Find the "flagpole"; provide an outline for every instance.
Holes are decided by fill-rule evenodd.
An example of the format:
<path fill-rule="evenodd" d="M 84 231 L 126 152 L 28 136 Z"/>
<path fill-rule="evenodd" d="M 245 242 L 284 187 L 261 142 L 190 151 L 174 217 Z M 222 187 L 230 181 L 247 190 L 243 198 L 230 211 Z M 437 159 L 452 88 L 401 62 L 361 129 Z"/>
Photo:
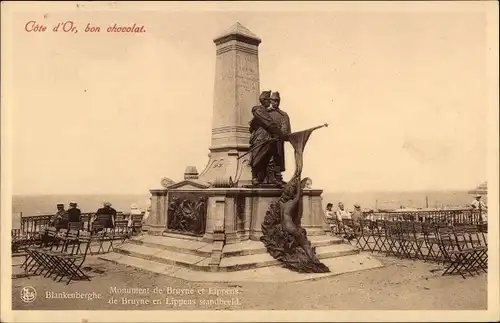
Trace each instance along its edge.
<path fill-rule="evenodd" d="M 272 139 L 265 141 L 253 147 L 242 155 L 238 157 L 236 158 L 239 159 L 240 159 L 247 155 L 256 149 L 264 145 L 273 141 L 276 141 L 276 139 Z M 325 123 L 325 124 L 314 127 L 300 131 L 289 134 L 292 135 L 292 134 L 307 131 L 313 131 L 324 127 L 328 127 L 328 123 Z"/>

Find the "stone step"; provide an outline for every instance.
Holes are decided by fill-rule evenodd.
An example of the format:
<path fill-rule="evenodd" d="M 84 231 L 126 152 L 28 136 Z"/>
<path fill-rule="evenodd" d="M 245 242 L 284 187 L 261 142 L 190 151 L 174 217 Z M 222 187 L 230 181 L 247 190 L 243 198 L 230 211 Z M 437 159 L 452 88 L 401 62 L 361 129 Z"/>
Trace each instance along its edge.
<path fill-rule="evenodd" d="M 122 254 L 149 261 L 157 262 L 169 265 L 174 265 L 200 271 L 210 271 L 211 269 L 209 265 L 210 257 L 206 257 L 202 256 L 143 245 L 130 243 L 126 243 L 113 249 L 115 253 Z M 278 265 L 279 261 L 275 259 L 267 253 L 254 254 L 239 256 L 223 257 L 219 267 L 219 271 L 236 271 L 269 266 Z M 359 253 L 358 249 L 352 246 L 343 244 L 333 244 L 316 248 L 316 253 L 319 259 L 332 258 Z"/>
<path fill-rule="evenodd" d="M 202 257 L 210 257 L 212 249 L 212 244 L 208 244 L 203 242 L 189 239 L 179 239 L 171 237 L 163 236 L 144 235 L 142 236 L 133 238 L 126 242 L 132 244 L 141 245 L 164 250 L 168 250 L 181 253 L 196 255 Z"/>
<path fill-rule="evenodd" d="M 315 279 L 351 272 L 379 268 L 383 266 L 381 262 L 367 253 L 357 253 L 349 255 L 325 259 L 321 261 L 330 268 L 331 273 L 307 274 L 303 274 L 294 272 L 279 266 L 270 266 L 246 270 L 225 272 L 201 272 L 177 266 L 170 265 L 116 253 L 109 253 L 101 256 L 100 258 L 117 264 L 133 267 L 144 271 L 167 275 L 173 277 L 189 281 L 216 282 L 271 282 L 275 283 L 280 282 L 292 282 Z"/>
<path fill-rule="evenodd" d="M 165 231 L 163 231 L 160 236 L 168 237 L 173 238 L 185 240 L 196 241 L 202 241 L 203 237 L 197 236 L 183 235 L 185 234 L 176 233 Z"/>
<path fill-rule="evenodd" d="M 263 254 L 267 254 L 267 250 L 264 244 L 259 241 L 254 241 L 248 240 L 243 242 L 235 244 L 225 245 L 223 251 L 224 257 L 230 257 L 252 255 Z M 343 239 L 338 237 L 334 237 L 325 235 L 319 236 L 310 236 L 308 237 L 313 247 L 321 247 L 331 245 L 339 244 L 343 243 Z"/>
<path fill-rule="evenodd" d="M 125 254 L 133 257 L 165 264 L 190 268 L 196 270 L 204 270 L 205 268 L 195 265 L 208 258 L 196 255 L 168 250 L 162 248 L 158 248 L 130 243 L 125 243 L 118 247 L 114 248 L 114 253 Z"/>
<path fill-rule="evenodd" d="M 154 261 L 144 259 L 132 256 L 119 253 L 112 252 L 110 253 L 101 255 L 99 258 L 105 260 L 118 264 L 132 267 L 146 271 L 160 274 L 164 274 L 168 275 L 180 269 L 180 267 L 166 264 Z"/>
<path fill-rule="evenodd" d="M 266 252 L 266 253 L 232 257 L 228 257 L 222 258 L 220 265 L 220 271 L 237 271 L 276 265 L 281 263 Z M 333 245 L 318 247 L 316 249 L 316 254 L 319 259 L 332 258 L 359 253 L 358 249 L 348 245 L 339 244 Z"/>
<path fill-rule="evenodd" d="M 165 236 L 142 235 L 144 236 L 133 237 L 125 243 L 147 246 L 154 248 L 195 255 L 202 257 L 210 257 L 213 245 L 210 243 L 205 243 L 200 241 L 190 240 L 182 240 Z M 246 241 L 234 244 L 225 245 L 223 251 L 224 257 L 232 257 L 268 253 L 263 243 L 259 241 L 246 240 Z M 344 240 L 341 238 L 324 235 L 319 236 L 311 236 L 309 238 L 313 247 L 320 247 L 337 244 L 341 244 Z"/>

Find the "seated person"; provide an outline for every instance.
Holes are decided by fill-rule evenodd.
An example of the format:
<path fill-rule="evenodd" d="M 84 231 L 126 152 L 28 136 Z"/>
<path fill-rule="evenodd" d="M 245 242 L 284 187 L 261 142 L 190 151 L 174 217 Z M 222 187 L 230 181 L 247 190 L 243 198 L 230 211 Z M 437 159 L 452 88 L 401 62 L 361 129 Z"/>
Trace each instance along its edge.
<path fill-rule="evenodd" d="M 67 228 L 69 220 L 69 216 L 67 211 L 64 208 L 64 204 L 58 202 L 57 207 L 57 211 L 50 221 L 50 225 L 55 227 L 58 229 Z"/>
<path fill-rule="evenodd" d="M 334 211 L 331 209 L 333 208 L 333 204 L 332 203 L 328 203 L 326 207 L 325 214 L 326 219 L 329 220 L 333 220 L 334 218 Z"/>
<path fill-rule="evenodd" d="M 77 208 L 77 203 L 75 202 L 71 202 L 69 205 L 70 207 L 67 212 L 68 212 L 69 222 L 81 222 L 81 213 L 80 209 Z"/>
<path fill-rule="evenodd" d="M 351 219 L 351 215 L 349 211 L 345 210 L 345 208 L 343 202 L 339 202 L 338 204 L 338 208 L 336 212 L 336 216 L 337 220 L 341 221 L 344 219 Z"/>
<path fill-rule="evenodd" d="M 98 209 L 96 213 L 96 218 L 94 222 L 95 223 L 103 224 L 104 228 L 114 228 L 114 224 L 116 215 L 116 210 L 110 206 L 113 205 L 109 202 L 104 202 L 103 204 L 103 208 Z"/>
<path fill-rule="evenodd" d="M 354 211 L 352 213 L 352 218 L 354 221 L 358 221 L 364 219 L 364 217 L 363 212 L 362 212 L 359 204 L 357 203 L 355 204 L 354 205 Z"/>

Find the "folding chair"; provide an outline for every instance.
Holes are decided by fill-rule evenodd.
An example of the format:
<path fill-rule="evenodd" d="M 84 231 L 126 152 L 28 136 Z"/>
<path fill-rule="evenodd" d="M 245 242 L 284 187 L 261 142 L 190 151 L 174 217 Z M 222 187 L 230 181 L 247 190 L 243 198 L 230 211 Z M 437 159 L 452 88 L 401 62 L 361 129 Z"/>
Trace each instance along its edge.
<path fill-rule="evenodd" d="M 413 224 L 412 222 L 402 221 L 404 222 L 398 222 L 397 224 L 399 228 L 400 232 L 400 245 L 401 255 L 410 259 L 414 259 L 418 258 L 419 254 L 419 249 Z"/>
<path fill-rule="evenodd" d="M 375 223 L 374 229 L 375 239 L 375 245 L 374 250 L 378 252 L 379 253 L 385 253 L 388 251 L 387 246 L 387 242 L 388 242 L 387 238 L 385 220 L 383 220 L 377 219 Z"/>
<path fill-rule="evenodd" d="M 68 225 L 68 229 L 73 230 L 77 230 L 77 231 L 85 229 L 84 228 L 84 222 L 80 222 L 82 221 L 78 222 L 69 222 Z"/>
<path fill-rule="evenodd" d="M 439 233 L 440 229 L 447 228 L 451 230 L 451 225 L 447 225 L 450 221 L 445 219 L 443 219 L 447 221 L 436 222 L 433 224 L 434 226 L 436 236 L 439 240 L 439 244 L 438 244 L 440 251 L 441 258 L 437 261 L 438 264 L 442 263 L 444 264 L 449 261 L 447 257 L 445 256 L 445 252 L 449 250 L 453 250 L 454 246 L 455 245 L 448 241 L 450 240 L 440 240 L 439 237 Z"/>
<path fill-rule="evenodd" d="M 475 276 L 471 271 L 470 264 L 475 252 L 467 249 L 463 249 L 463 244 L 458 242 L 459 241 L 455 235 L 452 228 L 447 226 L 445 227 L 438 227 L 438 236 L 439 240 L 445 260 L 445 263 L 448 263 L 448 266 L 445 270 L 442 275 L 450 275 L 457 273 L 461 275 L 465 280 L 464 272 L 470 273 L 468 275 Z"/>
<path fill-rule="evenodd" d="M 486 273 L 487 265 L 486 266 L 487 257 L 487 252 L 488 250 L 486 246 L 481 245 L 479 234 L 477 227 L 472 225 L 467 225 L 463 226 L 457 227 L 453 229 L 458 244 L 460 244 L 459 249 L 469 251 L 472 253 L 472 257 L 466 260 L 469 260 L 468 268 L 477 272 L 478 274 L 480 269 Z"/>
<path fill-rule="evenodd" d="M 119 221 L 115 221 L 115 224 L 113 237 L 120 239 L 122 243 L 123 242 L 128 238 L 130 234 L 127 220 L 117 220 Z"/>
<path fill-rule="evenodd" d="M 102 222 L 93 221 L 95 222 L 92 225 L 92 231 L 91 236 L 92 234 L 92 240 L 97 242 L 99 248 L 98 249 L 97 254 L 98 254 L 102 251 L 104 254 L 104 249 L 103 245 L 106 237 L 106 231 Z M 94 251 L 90 250 L 89 250 L 91 255 L 95 255 Z"/>
<path fill-rule="evenodd" d="M 135 234 L 141 233 L 142 229 L 142 224 L 143 214 L 138 214 L 140 215 L 131 215 L 132 219 L 132 234 L 137 235 Z"/>
<path fill-rule="evenodd" d="M 344 219 L 346 218 L 342 219 L 342 225 L 344 237 L 346 239 L 350 242 L 352 239 L 356 239 L 356 243 L 357 241 L 357 237 L 356 233 L 355 224 L 353 220 L 351 219 Z"/>
<path fill-rule="evenodd" d="M 68 246 L 72 245 L 73 247 L 78 244 L 78 239 L 79 231 L 83 230 L 83 222 L 72 222 L 68 223 L 68 231 L 65 244 L 65 251 L 67 250 Z"/>
<path fill-rule="evenodd" d="M 423 259 L 425 258 L 423 253 L 422 250 L 425 243 L 425 239 L 423 236 L 423 229 L 422 222 L 412 222 L 413 226 L 413 236 L 415 247 L 417 254 L 417 259 Z"/>
<path fill-rule="evenodd" d="M 488 245 L 487 236 L 488 229 L 487 224 L 481 224 L 477 225 L 478 230 L 477 234 L 479 238 L 479 244 L 480 246 L 484 246 L 487 250 L 488 249 Z M 488 258 L 488 254 L 486 250 L 484 257 L 486 267 L 487 269 L 488 261 L 487 263 Z"/>
<path fill-rule="evenodd" d="M 335 218 L 334 218 L 331 220 L 333 225 L 330 225 L 331 231 L 333 235 L 335 235 L 339 236 L 342 234 L 343 230 L 342 226 L 342 222 Z"/>
<path fill-rule="evenodd" d="M 398 222 L 394 221 L 386 221 L 385 223 L 386 235 L 388 244 L 387 249 L 386 255 L 388 256 L 392 255 L 401 258 L 402 256 L 402 248 L 401 235 L 400 230 L 398 226 Z"/>
<path fill-rule="evenodd" d="M 337 235 L 336 225 L 337 227 L 337 225 L 333 218 L 326 218 L 325 221 L 326 224 L 330 230 L 330 234 L 333 236 Z"/>
<path fill-rule="evenodd" d="M 50 255 L 54 252 L 53 250 L 63 249 L 64 245 L 61 240 L 66 238 L 65 231 L 61 232 L 55 228 L 47 228 L 47 239 L 39 246 L 30 247 L 26 249 L 27 253 L 29 256 L 21 266 L 24 267 L 26 275 L 31 272 L 35 275 L 41 275 L 46 270 L 45 278 L 46 277 L 57 268 L 59 268 L 59 263 Z"/>
<path fill-rule="evenodd" d="M 58 279 L 59 283 L 65 277 L 69 278 L 67 285 L 72 280 L 76 278 L 90 280 L 90 278 L 82 272 L 80 268 L 85 260 L 88 251 L 90 247 L 90 234 L 82 230 L 78 237 L 78 247 L 75 252 L 74 247 L 69 254 L 64 247 L 59 251 L 46 251 L 44 252 L 46 256 L 50 261 L 52 265 L 47 273 L 44 277 L 49 277 L 55 274 L 54 281 Z M 80 247 L 82 244 L 86 244 L 82 253 Z"/>
<path fill-rule="evenodd" d="M 25 246 L 23 249 L 25 250 L 26 254 L 24 262 L 22 263 L 20 267 L 25 269 L 26 275 L 36 264 L 40 265 L 40 261 L 39 256 L 36 249 L 36 244 L 32 246 Z M 46 246 L 56 237 L 57 233 L 57 229 L 53 228 L 49 228 L 45 230 L 45 237 L 44 241 L 40 244 L 39 248 L 42 248 L 42 243 Z M 28 267 L 33 264 L 29 269 Z"/>
<path fill-rule="evenodd" d="M 359 221 L 360 229 L 358 242 L 358 246 L 364 251 L 366 247 L 372 253 L 375 249 L 375 226 L 373 222 L 369 220 L 361 220 Z M 374 245 L 370 245 L 371 242 Z"/>
<path fill-rule="evenodd" d="M 422 222 L 422 233 L 424 241 L 423 247 L 427 248 L 427 252 L 423 259 L 425 263 L 429 260 L 439 261 L 441 259 L 442 255 L 438 239 L 436 235 L 436 228 L 433 223 L 427 222 Z M 437 251 L 436 249 L 437 246 Z"/>

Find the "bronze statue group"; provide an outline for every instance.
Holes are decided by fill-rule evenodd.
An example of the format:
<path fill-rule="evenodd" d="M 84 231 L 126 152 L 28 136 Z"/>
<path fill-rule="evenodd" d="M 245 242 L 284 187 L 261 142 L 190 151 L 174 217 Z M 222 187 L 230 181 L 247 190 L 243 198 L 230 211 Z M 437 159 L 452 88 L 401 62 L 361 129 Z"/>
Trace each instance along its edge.
<path fill-rule="evenodd" d="M 252 108 L 253 118 L 250 123 L 250 146 L 252 174 L 252 187 L 282 188 L 282 193 L 278 201 L 272 204 L 266 214 L 262 227 L 263 235 L 260 240 L 265 244 L 269 254 L 281 262 L 284 267 L 297 272 L 329 272 L 329 268 L 319 261 L 311 244 L 307 237 L 306 230 L 301 227 L 302 210 L 301 197 L 308 178 L 301 179 L 303 164 L 303 153 L 306 142 L 313 131 L 328 124 L 298 132 L 292 133 L 288 114 L 280 109 L 280 92 L 263 91 L 259 97 L 260 105 Z M 286 184 L 283 180 L 282 173 L 285 169 L 284 146 L 285 142 L 289 142 L 294 149 L 295 161 L 296 168 L 293 176 Z"/>

